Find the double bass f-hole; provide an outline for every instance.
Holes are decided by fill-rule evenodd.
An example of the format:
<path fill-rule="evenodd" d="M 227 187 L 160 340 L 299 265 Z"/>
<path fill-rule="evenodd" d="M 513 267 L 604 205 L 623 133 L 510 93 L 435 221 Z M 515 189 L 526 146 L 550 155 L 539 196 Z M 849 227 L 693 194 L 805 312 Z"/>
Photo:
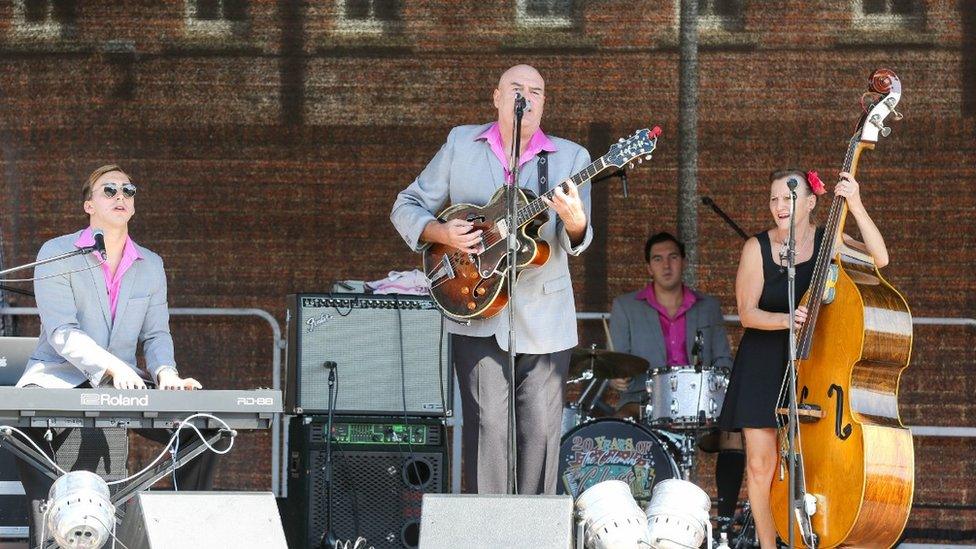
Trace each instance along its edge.
<path fill-rule="evenodd" d="M 828 398 L 832 398 L 835 390 L 837 394 L 835 424 L 835 434 L 840 440 L 845 440 L 852 434 L 852 427 L 850 423 L 842 427 L 841 426 L 843 422 L 844 396 L 843 388 L 833 383 L 828 390 L 827 394 Z"/>

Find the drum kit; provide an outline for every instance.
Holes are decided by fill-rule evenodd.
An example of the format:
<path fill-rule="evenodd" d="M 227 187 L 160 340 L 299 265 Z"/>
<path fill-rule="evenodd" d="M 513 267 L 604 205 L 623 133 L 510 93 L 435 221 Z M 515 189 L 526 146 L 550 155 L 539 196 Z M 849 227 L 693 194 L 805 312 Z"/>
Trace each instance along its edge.
<path fill-rule="evenodd" d="M 575 349 L 572 356 L 568 384 L 581 384 L 580 398 L 564 407 L 559 463 L 559 493 L 577 497 L 591 487 L 607 480 L 618 480 L 627 484 L 634 498 L 642 507 L 649 504 L 656 484 L 671 479 L 690 480 L 696 463 L 696 448 L 699 438 L 712 430 L 721 411 L 729 376 L 726 369 L 710 369 L 699 364 L 650 370 L 647 361 L 639 357 L 592 347 Z M 630 417 L 598 417 L 596 402 L 611 379 L 632 378 L 646 373 L 647 379 L 643 401 L 621 408 L 620 412 Z"/>

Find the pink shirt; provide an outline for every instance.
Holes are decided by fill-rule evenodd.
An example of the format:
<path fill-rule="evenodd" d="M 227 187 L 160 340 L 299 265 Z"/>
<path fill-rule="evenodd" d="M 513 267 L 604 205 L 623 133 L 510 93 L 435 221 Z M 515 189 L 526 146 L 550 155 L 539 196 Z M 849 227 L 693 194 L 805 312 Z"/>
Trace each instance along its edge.
<path fill-rule="evenodd" d="M 475 139 L 486 139 L 491 149 L 503 167 L 506 182 L 511 185 L 511 172 L 509 168 L 509 151 L 505 150 L 499 126 L 496 121 L 485 131 Z M 557 151 L 557 146 L 539 128 L 530 139 L 519 159 L 519 169 L 541 151 L 553 152 Z"/>
<path fill-rule="evenodd" d="M 653 286 L 653 282 L 637 293 L 636 298 L 647 302 L 649 306 L 657 311 L 665 343 L 668 366 L 675 366 L 690 365 L 686 347 L 686 319 L 685 314 L 698 299 L 688 287 L 683 287 L 683 295 L 682 302 L 673 318 L 669 316 L 666 308 L 657 301 Z"/>
<path fill-rule="evenodd" d="M 127 236 L 121 260 L 113 278 L 108 262 L 104 262 L 101 266 L 106 284 L 112 319 L 114 323 L 121 284 L 124 275 L 136 260 L 143 259 L 131 238 Z M 93 231 L 91 227 L 84 230 L 74 244 L 78 248 L 95 245 Z M 101 258 L 93 252 L 100 262 Z"/>

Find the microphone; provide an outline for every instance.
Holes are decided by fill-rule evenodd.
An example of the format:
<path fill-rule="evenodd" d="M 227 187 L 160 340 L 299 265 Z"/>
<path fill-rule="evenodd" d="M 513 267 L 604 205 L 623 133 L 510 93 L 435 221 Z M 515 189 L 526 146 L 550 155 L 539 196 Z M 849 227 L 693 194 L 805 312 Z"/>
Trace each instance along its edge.
<path fill-rule="evenodd" d="M 519 92 L 515 90 L 515 107 L 517 112 L 531 112 L 531 103 Z"/>
<path fill-rule="evenodd" d="M 790 191 L 795 191 L 798 185 L 798 179 L 795 177 L 790 177 L 787 182 L 788 187 Z"/>
<path fill-rule="evenodd" d="M 104 232 L 100 229 L 94 229 L 93 234 L 95 244 L 94 246 L 95 250 L 102 259 L 103 261 L 107 261 L 107 255 L 105 243 L 104 238 Z"/>
<path fill-rule="evenodd" d="M 696 333 L 693 344 L 692 353 L 692 360 L 694 367 L 696 373 L 701 373 L 703 369 L 702 357 L 703 339 L 703 332 L 700 328 Z"/>

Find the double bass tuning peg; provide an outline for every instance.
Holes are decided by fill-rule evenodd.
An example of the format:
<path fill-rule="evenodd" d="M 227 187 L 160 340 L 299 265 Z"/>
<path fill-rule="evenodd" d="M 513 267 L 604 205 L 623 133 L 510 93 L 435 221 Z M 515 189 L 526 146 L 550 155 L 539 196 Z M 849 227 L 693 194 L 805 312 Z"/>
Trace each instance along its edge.
<path fill-rule="evenodd" d="M 883 137 L 888 137 L 891 132 L 891 128 L 884 126 L 879 116 L 876 114 L 870 117 L 869 122 L 877 128 L 880 132 Z"/>

